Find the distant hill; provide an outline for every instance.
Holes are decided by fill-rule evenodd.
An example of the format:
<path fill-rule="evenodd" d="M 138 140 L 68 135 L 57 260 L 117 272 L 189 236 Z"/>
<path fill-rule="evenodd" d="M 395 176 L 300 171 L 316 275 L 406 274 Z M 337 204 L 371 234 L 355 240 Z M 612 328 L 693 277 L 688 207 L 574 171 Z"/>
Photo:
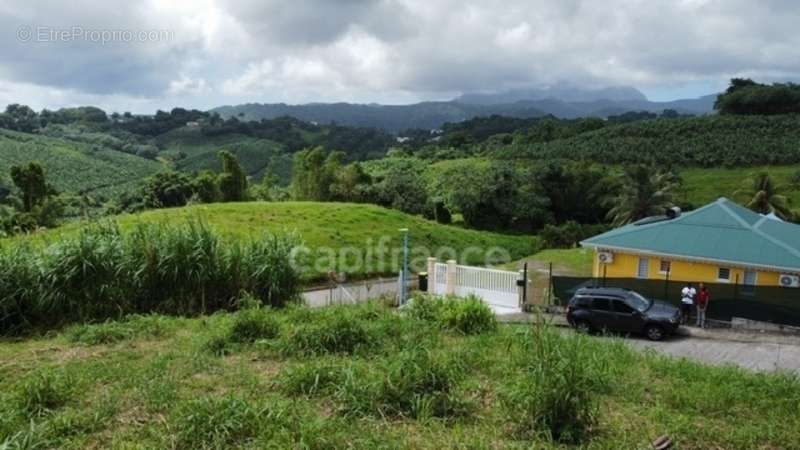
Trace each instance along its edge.
<path fill-rule="evenodd" d="M 539 100 L 552 99 L 567 102 L 589 102 L 602 100 L 615 101 L 647 101 L 646 96 L 638 90 L 632 87 L 624 86 L 589 89 L 565 86 L 555 86 L 550 88 L 513 90 L 496 93 L 475 93 L 463 94 L 454 100 L 461 103 L 491 105 L 513 103 L 526 100 Z"/>
<path fill-rule="evenodd" d="M 600 128 L 542 142 L 516 142 L 509 145 L 502 145 L 488 151 L 492 156 L 500 158 L 546 160 L 559 158 L 617 164 L 651 162 L 662 166 L 707 167 L 744 167 L 760 165 L 779 165 L 800 163 L 800 114 L 788 114 L 769 116 L 744 116 L 718 115 L 702 117 L 663 118 L 618 124 L 609 124 Z"/>
<path fill-rule="evenodd" d="M 242 120 L 253 120 L 270 119 L 282 116 L 290 116 L 301 120 L 323 124 L 334 123 L 340 125 L 378 128 L 391 131 L 398 131 L 413 128 L 432 129 L 441 127 L 445 122 L 458 122 L 477 116 L 496 114 L 502 114 L 518 117 L 538 117 L 547 114 L 524 103 L 488 107 L 481 105 L 472 105 L 455 102 L 425 102 L 409 105 L 392 105 L 333 103 L 317 103 L 301 105 L 247 103 L 243 105 L 218 107 L 210 110 L 220 114 L 223 118 L 236 117 Z"/>
<path fill-rule="evenodd" d="M 40 162 L 46 171 L 48 180 L 60 192 L 83 193 L 108 197 L 129 187 L 143 178 L 165 168 L 161 163 L 114 150 L 75 141 L 0 129 L 0 187 L 12 185 L 8 175 L 11 166 L 36 161 Z"/>
<path fill-rule="evenodd" d="M 341 125 L 378 128 L 395 132 L 412 128 L 436 129 L 448 122 L 458 122 L 479 116 L 502 115 L 521 118 L 541 117 L 549 114 L 559 118 L 606 117 L 632 111 L 661 112 L 666 109 L 672 109 L 681 114 L 702 115 L 712 113 L 716 94 L 693 99 L 684 99 L 666 102 L 655 102 L 647 100 L 641 93 L 631 88 L 610 88 L 605 90 L 571 94 L 556 91 L 562 98 L 542 97 L 544 91 L 533 92 L 528 99 L 526 92 L 517 91 L 500 94 L 472 94 L 462 96 L 453 101 L 439 102 L 425 102 L 407 105 L 391 105 L 336 103 L 318 103 L 298 105 L 249 103 L 241 105 L 217 107 L 211 110 L 225 118 L 236 117 L 242 120 L 257 120 L 288 116 L 302 120 L 324 124 L 334 122 Z M 505 101 L 501 103 L 487 103 Z"/>

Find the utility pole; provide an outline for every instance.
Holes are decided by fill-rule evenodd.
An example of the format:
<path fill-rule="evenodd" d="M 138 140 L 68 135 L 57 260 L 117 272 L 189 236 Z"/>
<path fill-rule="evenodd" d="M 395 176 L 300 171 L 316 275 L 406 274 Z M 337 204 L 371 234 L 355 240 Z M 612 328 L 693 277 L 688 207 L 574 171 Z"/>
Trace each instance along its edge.
<path fill-rule="evenodd" d="M 403 257 L 401 277 L 400 296 L 399 302 L 400 306 L 405 305 L 407 300 L 408 290 L 408 272 L 409 240 L 409 232 L 408 228 L 403 228 L 398 230 L 403 234 Z"/>

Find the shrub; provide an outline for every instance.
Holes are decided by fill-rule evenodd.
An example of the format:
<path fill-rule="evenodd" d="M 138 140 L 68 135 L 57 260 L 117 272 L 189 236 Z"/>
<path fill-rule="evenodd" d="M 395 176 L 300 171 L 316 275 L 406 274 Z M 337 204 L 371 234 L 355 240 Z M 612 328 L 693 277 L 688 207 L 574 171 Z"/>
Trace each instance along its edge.
<path fill-rule="evenodd" d="M 517 356 L 517 362 L 522 370 L 518 375 L 509 377 L 514 381 L 503 396 L 503 402 L 510 418 L 515 423 L 517 436 L 521 438 L 546 437 L 561 443 L 579 444 L 596 420 L 598 396 L 606 390 L 609 379 L 605 364 L 594 352 L 586 336 L 565 336 L 547 326 L 536 326 L 523 337 L 521 351 Z"/>
<path fill-rule="evenodd" d="M 343 309 L 337 309 L 327 314 L 321 314 L 316 323 L 300 326 L 289 338 L 283 350 L 291 353 L 321 354 L 326 353 L 342 353 L 351 354 L 376 346 L 379 336 L 350 314 L 345 314 Z"/>
<path fill-rule="evenodd" d="M 445 301 L 443 297 L 427 294 L 416 294 L 411 300 L 405 310 L 410 317 L 420 320 L 430 322 L 438 322 L 442 314 L 442 310 L 445 305 Z"/>
<path fill-rule="evenodd" d="M 478 334 L 495 331 L 497 328 L 497 321 L 494 312 L 479 298 L 471 295 L 466 298 L 447 301 L 442 309 L 440 319 L 443 326 L 448 329 L 468 335 Z"/>
<path fill-rule="evenodd" d="M 72 395 L 71 388 L 71 383 L 63 376 L 58 375 L 53 372 L 47 371 L 37 373 L 26 378 L 17 393 L 17 404 L 19 409 L 29 418 L 34 418 L 43 416 L 53 411 L 62 407 L 68 402 Z"/>
<path fill-rule="evenodd" d="M 478 297 L 471 295 L 465 298 L 433 296 L 429 295 L 418 295 L 411 301 L 410 306 L 407 310 L 410 317 L 429 322 L 435 323 L 440 327 L 447 330 L 454 331 L 464 334 L 479 334 L 497 330 L 496 318 L 492 310 Z"/>
<path fill-rule="evenodd" d="M 268 310 L 260 309 L 245 309 L 238 312 L 235 320 L 228 334 L 230 341 L 237 343 L 251 343 L 263 339 L 272 339 L 278 336 L 280 332 L 280 326 L 277 320 L 272 316 Z"/>

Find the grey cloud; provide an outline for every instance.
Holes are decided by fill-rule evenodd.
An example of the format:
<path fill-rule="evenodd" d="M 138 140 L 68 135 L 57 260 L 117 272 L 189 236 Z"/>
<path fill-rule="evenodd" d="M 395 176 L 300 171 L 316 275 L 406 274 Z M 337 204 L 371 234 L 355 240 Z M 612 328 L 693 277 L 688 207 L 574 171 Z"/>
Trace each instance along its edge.
<path fill-rule="evenodd" d="M 102 96 L 112 94 L 207 106 L 208 101 L 228 102 L 281 100 L 296 103 L 318 100 L 370 101 L 375 98 L 405 100 L 437 98 L 460 92 L 491 91 L 566 83 L 596 87 L 607 85 L 631 85 L 658 89 L 690 83 L 723 84 L 727 78 L 742 74 L 765 80 L 795 79 L 800 72 L 800 36 L 794 31 L 800 17 L 800 5 L 790 0 L 749 1 L 745 0 L 606 0 L 509 0 L 500 3 L 488 0 L 310 0 L 306 1 L 198 0 L 194 3 L 145 1 L 124 3 L 84 0 L 78 2 L 6 0 L 0 8 L 0 82 L 25 83 L 72 92 Z M 100 45 L 82 42 L 26 45 L 15 40 L 17 27 L 27 24 L 45 26 L 146 29 L 171 28 L 176 33 L 174 42 Z"/>

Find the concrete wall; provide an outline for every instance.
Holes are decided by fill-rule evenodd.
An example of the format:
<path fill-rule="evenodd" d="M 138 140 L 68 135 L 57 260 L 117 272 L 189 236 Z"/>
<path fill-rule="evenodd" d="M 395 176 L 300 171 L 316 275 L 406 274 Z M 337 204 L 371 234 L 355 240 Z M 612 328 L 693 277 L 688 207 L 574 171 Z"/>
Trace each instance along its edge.
<path fill-rule="evenodd" d="M 602 278 L 605 265 L 605 276 L 611 278 L 637 278 L 640 258 L 649 258 L 649 268 L 648 279 L 664 280 L 667 274 L 660 272 L 661 260 L 669 260 L 671 265 L 670 274 L 670 280 L 677 281 L 716 283 L 724 282 L 718 279 L 718 271 L 720 267 L 730 268 L 730 282 L 734 283 L 738 279 L 739 283 L 743 285 L 745 268 L 738 267 L 722 266 L 715 264 L 674 260 L 652 256 L 644 256 L 614 252 L 614 261 L 610 264 L 601 264 L 598 259 L 596 251 L 593 264 L 593 276 Z M 778 286 L 779 273 L 757 270 L 756 285 L 763 286 Z"/>

